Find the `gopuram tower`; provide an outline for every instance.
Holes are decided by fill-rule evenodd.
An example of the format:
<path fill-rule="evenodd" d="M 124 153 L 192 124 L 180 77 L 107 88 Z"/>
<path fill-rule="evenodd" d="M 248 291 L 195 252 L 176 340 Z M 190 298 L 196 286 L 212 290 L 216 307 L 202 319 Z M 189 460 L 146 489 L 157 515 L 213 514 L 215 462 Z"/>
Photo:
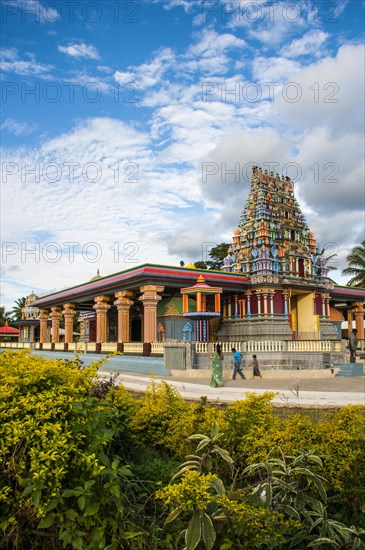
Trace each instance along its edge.
<path fill-rule="evenodd" d="M 264 172 L 258 167 L 254 167 L 252 171 L 250 191 L 237 228 L 234 233 L 233 242 L 224 261 L 223 271 L 239 272 L 251 282 L 250 289 L 237 298 L 239 315 L 231 319 L 225 319 L 219 334 L 220 338 L 232 340 L 241 337 L 258 337 L 270 339 L 313 339 L 337 337 L 329 320 L 329 291 L 334 285 L 328 277 L 328 268 L 324 259 L 318 252 L 317 244 L 297 201 L 294 195 L 294 185 L 290 178 Z"/>

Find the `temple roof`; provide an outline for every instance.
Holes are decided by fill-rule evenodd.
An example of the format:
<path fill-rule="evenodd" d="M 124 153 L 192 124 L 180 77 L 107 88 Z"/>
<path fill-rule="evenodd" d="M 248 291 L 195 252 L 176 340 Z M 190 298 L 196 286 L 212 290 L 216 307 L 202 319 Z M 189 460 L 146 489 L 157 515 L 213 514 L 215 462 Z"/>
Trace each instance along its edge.
<path fill-rule="evenodd" d="M 0 334 L 5 335 L 17 335 L 19 334 L 19 330 L 15 328 L 8 326 L 7 322 L 5 322 L 4 326 L 0 327 Z"/>
<path fill-rule="evenodd" d="M 111 294 L 118 290 L 128 289 L 139 292 L 141 284 L 158 284 L 170 289 L 180 289 L 195 283 L 198 275 L 202 274 L 209 284 L 218 285 L 223 288 L 223 292 L 243 292 L 251 287 L 249 280 L 241 273 L 226 273 L 219 271 L 202 270 L 152 264 L 144 264 L 121 272 L 115 273 L 92 282 L 88 282 L 44 296 L 36 300 L 32 305 L 39 308 L 55 306 L 61 306 L 67 302 L 73 302 L 77 304 L 81 304 L 92 300 L 95 296 L 106 293 Z M 328 290 L 338 298 L 350 301 L 360 301 L 365 299 L 365 290 L 358 288 L 333 285 Z M 299 287 L 304 285 L 302 279 L 296 279 L 284 280 L 273 285 L 283 287 L 289 287 L 294 284 Z M 313 281 L 314 289 L 316 283 Z"/>
<path fill-rule="evenodd" d="M 224 285 L 225 290 L 236 291 L 242 291 L 248 284 L 248 279 L 245 278 L 242 273 L 223 273 L 219 271 L 211 271 L 153 264 L 144 264 L 133 268 L 106 276 L 98 280 L 92 282 L 88 282 L 44 296 L 36 300 L 33 305 L 39 308 L 56 305 L 61 305 L 68 301 L 78 302 L 88 299 L 96 295 L 123 289 L 139 290 L 140 286 L 146 284 L 160 284 L 179 289 L 196 281 L 197 275 L 202 274 L 209 283 Z"/>

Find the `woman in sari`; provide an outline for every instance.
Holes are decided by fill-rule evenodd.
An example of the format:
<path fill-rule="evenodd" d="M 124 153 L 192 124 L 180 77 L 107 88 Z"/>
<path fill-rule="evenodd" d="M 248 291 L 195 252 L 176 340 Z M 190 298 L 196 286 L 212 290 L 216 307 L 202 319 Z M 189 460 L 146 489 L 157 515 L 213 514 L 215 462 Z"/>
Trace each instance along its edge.
<path fill-rule="evenodd" d="M 212 357 L 212 373 L 210 385 L 212 387 L 222 387 L 223 383 L 222 377 L 223 373 L 223 355 L 221 351 L 221 346 L 217 343 L 216 350 Z"/>

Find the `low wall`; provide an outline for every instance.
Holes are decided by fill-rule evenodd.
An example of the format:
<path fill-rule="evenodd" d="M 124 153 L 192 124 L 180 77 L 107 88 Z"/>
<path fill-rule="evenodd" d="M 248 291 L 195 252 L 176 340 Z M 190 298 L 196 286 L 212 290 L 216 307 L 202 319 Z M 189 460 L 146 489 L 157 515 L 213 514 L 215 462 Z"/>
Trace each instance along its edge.
<path fill-rule="evenodd" d="M 261 369 L 265 370 L 267 369 L 272 371 L 279 370 L 319 370 L 328 369 L 336 363 L 345 362 L 345 352 L 339 352 L 334 353 L 326 352 L 262 352 L 257 354 L 257 358 Z M 210 369 L 211 365 L 211 360 L 209 354 L 195 354 L 193 358 L 193 369 Z M 252 361 L 252 353 L 242 353 L 242 367 L 250 370 Z M 224 368 L 233 369 L 233 353 L 226 353 L 224 356 Z"/>
<path fill-rule="evenodd" d="M 294 380 L 299 378 L 304 379 L 327 379 L 334 378 L 339 370 L 339 368 L 317 369 L 290 370 L 286 369 L 277 370 L 260 368 L 264 379 L 281 379 Z M 171 370 L 171 375 L 176 378 L 190 380 L 194 379 L 198 380 L 203 379 L 205 380 L 211 377 L 211 369 L 188 369 L 186 370 Z M 233 368 L 227 368 L 229 367 L 223 369 L 223 380 L 230 380 L 232 377 Z M 252 368 L 244 369 L 244 373 L 247 379 L 253 378 L 252 373 Z M 237 374 L 237 378 L 239 381 L 239 377 Z"/>

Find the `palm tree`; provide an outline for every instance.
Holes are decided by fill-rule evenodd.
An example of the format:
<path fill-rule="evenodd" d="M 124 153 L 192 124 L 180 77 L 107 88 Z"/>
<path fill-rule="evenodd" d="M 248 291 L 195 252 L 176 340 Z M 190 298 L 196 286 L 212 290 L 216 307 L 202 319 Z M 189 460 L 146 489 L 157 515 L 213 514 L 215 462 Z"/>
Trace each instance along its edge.
<path fill-rule="evenodd" d="M 354 247 L 346 259 L 348 263 L 348 267 L 344 269 L 342 273 L 346 275 L 351 275 L 352 277 L 347 284 L 348 286 L 365 287 L 365 240 L 359 245 Z"/>
<path fill-rule="evenodd" d="M 24 297 L 17 299 L 15 302 L 16 305 L 13 308 L 11 314 L 14 320 L 20 320 L 22 317 L 22 309 L 25 305 L 25 303 L 27 299 L 26 297 Z"/>
<path fill-rule="evenodd" d="M 0 326 L 4 326 L 6 322 L 8 323 L 12 321 L 12 317 L 10 312 L 8 311 L 5 310 L 7 309 L 3 306 L 0 306 Z"/>

